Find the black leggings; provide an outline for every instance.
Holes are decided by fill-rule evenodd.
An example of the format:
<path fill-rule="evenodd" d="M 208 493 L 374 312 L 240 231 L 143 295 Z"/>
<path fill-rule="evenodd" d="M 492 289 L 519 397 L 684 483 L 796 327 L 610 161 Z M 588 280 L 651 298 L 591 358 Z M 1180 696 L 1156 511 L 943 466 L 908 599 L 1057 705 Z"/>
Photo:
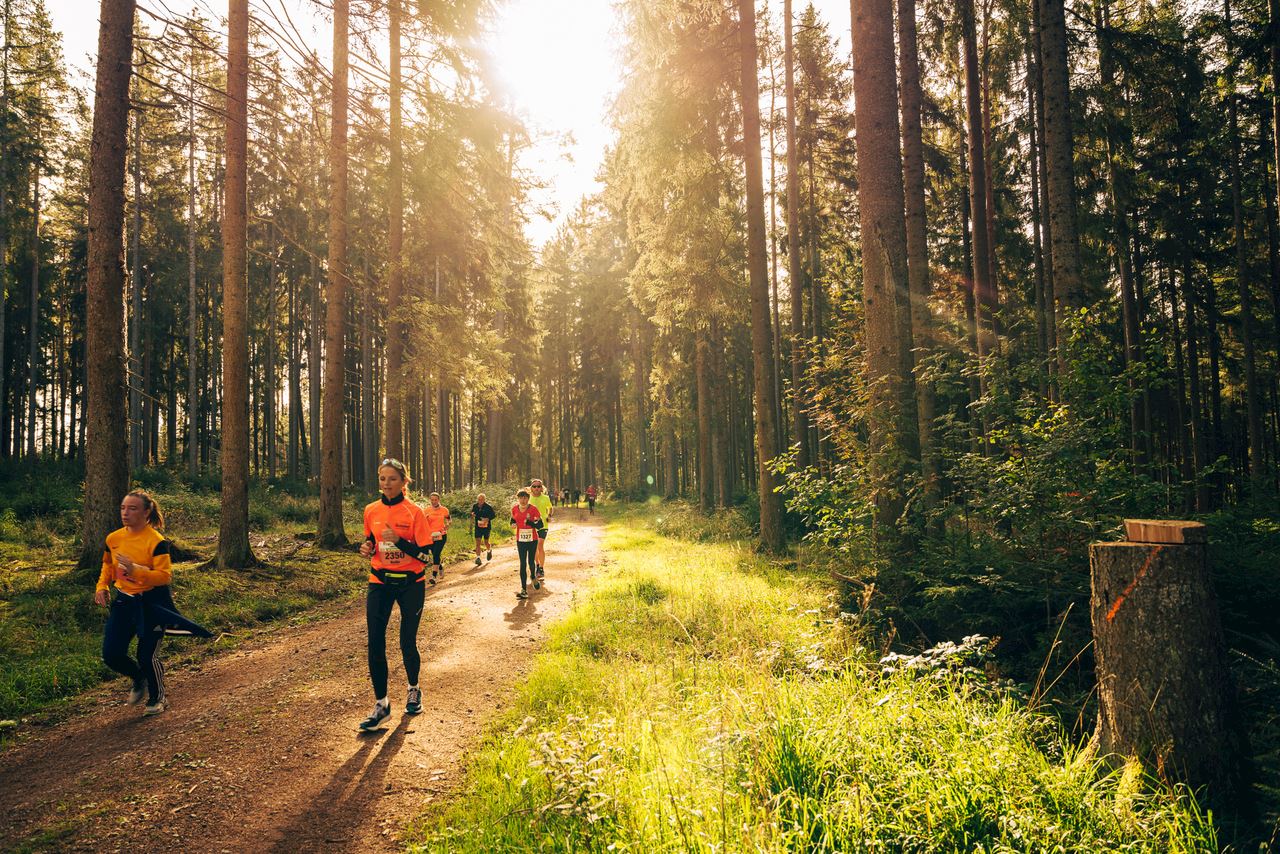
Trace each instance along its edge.
<path fill-rule="evenodd" d="M 433 541 L 429 546 L 431 551 L 434 565 L 442 565 L 442 556 L 447 540 L 447 534 L 442 536 L 440 540 Z"/>
<path fill-rule="evenodd" d="M 420 668 L 420 657 L 416 644 L 417 633 L 424 606 L 425 584 L 417 581 L 395 586 L 370 583 L 366 603 L 366 614 L 368 630 L 368 663 L 376 700 L 387 696 L 388 665 L 386 655 L 386 631 L 394 603 L 399 604 L 401 617 L 399 639 L 407 680 L 410 685 L 417 685 Z"/>
<path fill-rule="evenodd" d="M 530 542 L 517 542 L 517 546 L 520 563 L 520 572 L 521 586 L 522 590 L 526 589 L 528 577 L 533 571 L 535 567 L 535 563 L 537 540 Z"/>
<path fill-rule="evenodd" d="M 140 597 L 130 597 L 118 592 L 112 602 L 104 632 L 102 653 L 104 662 L 113 670 L 132 679 L 135 685 L 145 683 L 148 690 L 148 704 L 154 704 L 164 699 L 164 668 L 159 656 L 159 648 L 164 636 L 164 628 L 157 626 L 140 630 L 139 625 L 145 622 L 138 611 L 144 607 Z M 138 639 L 136 662 L 129 654 L 129 645 L 136 635 Z"/>

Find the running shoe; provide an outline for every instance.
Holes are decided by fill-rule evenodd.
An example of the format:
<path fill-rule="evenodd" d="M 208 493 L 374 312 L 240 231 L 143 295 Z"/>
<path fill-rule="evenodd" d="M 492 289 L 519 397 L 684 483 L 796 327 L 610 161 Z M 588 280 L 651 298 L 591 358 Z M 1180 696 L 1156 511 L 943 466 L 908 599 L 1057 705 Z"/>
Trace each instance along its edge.
<path fill-rule="evenodd" d="M 365 719 L 360 722 L 358 728 L 364 731 L 371 731 L 377 729 L 386 718 L 390 717 L 391 713 L 389 705 L 384 706 L 380 703 L 376 703 L 373 712 Z"/>
<path fill-rule="evenodd" d="M 536 576 L 533 580 L 533 585 L 535 590 L 540 589 L 541 585 L 540 577 Z"/>
<path fill-rule="evenodd" d="M 145 708 L 143 712 L 144 716 L 153 716 L 158 715 L 164 712 L 166 707 L 163 700 L 159 700 L 153 703 L 149 703 Z"/>
<path fill-rule="evenodd" d="M 526 590 L 522 589 L 523 590 L 518 591 L 516 595 L 517 598 L 523 600 L 528 598 L 528 594 Z"/>
<path fill-rule="evenodd" d="M 536 573 L 536 576 L 540 579 L 545 577 L 545 570 L 542 565 L 538 565 Z"/>
<path fill-rule="evenodd" d="M 492 558 L 492 553 L 491 549 L 487 551 L 486 560 L 491 562 Z"/>
<path fill-rule="evenodd" d="M 432 576 L 427 579 L 428 581 L 431 585 L 436 585 L 437 581 L 433 574 Z"/>
<path fill-rule="evenodd" d="M 420 688 L 409 688 L 407 694 L 405 710 L 407 714 L 414 715 L 421 713 L 422 709 L 422 694 Z"/>
<path fill-rule="evenodd" d="M 143 682 L 138 682 L 133 684 L 127 699 L 127 705 L 136 705 L 142 703 L 145 695 L 145 687 Z"/>
<path fill-rule="evenodd" d="M 481 558 L 477 555 L 474 562 L 476 566 L 480 566 L 482 562 Z"/>

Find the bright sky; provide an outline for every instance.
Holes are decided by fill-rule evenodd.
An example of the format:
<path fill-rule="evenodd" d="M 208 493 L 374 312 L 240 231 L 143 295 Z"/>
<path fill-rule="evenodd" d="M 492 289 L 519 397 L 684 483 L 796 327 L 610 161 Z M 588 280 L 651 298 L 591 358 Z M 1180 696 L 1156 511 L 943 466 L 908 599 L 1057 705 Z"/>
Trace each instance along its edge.
<path fill-rule="evenodd" d="M 536 144 L 523 154 L 523 166 L 547 186 L 533 198 L 552 218 L 534 214 L 527 232 L 536 246 L 542 245 L 582 196 L 598 189 L 595 176 L 612 135 L 607 114 L 610 99 L 620 83 L 616 52 L 619 40 L 612 0 L 506 0 L 491 33 L 484 40 L 499 61 L 503 79 L 516 107 L 536 134 Z M 98 7 L 98 0 L 52 0 L 48 5 L 55 26 L 64 34 L 64 53 L 70 64 L 89 71 L 96 48 L 98 15 L 85 13 Z M 314 36 L 327 55 L 330 35 L 310 0 L 254 0 L 253 6 L 286 7 L 304 36 Z M 849 0 L 814 0 L 814 4 L 840 41 L 842 51 L 848 47 Z M 189 6 L 182 0 L 144 0 L 143 5 L 179 14 Z M 194 0 L 209 16 L 226 14 L 224 0 Z M 805 0 L 795 0 L 795 13 L 798 18 Z M 782 3 L 770 0 L 775 9 Z"/>

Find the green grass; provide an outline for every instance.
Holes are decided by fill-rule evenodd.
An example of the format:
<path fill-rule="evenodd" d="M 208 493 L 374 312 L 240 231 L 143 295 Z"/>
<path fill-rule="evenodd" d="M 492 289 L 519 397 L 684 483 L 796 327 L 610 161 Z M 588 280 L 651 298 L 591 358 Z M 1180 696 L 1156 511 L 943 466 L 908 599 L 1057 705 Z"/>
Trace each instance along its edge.
<path fill-rule="evenodd" d="M 58 703 L 115 675 L 101 663 L 100 652 L 105 610 L 92 602 L 97 571 L 78 573 L 72 568 L 77 555 L 76 529 L 59 516 L 19 518 L 12 508 L 0 509 L 0 692 L 0 721 L 56 710 Z M 215 632 L 214 641 L 186 640 L 167 646 L 169 659 L 212 653 L 238 643 L 257 628 L 302 616 L 323 602 L 354 597 L 365 589 L 368 564 L 352 550 L 326 551 L 314 547 L 305 537 L 314 530 L 318 499 L 258 485 L 250 498 L 251 545 L 263 566 L 244 571 L 220 571 L 197 561 L 174 565 L 174 594 L 183 612 Z M 166 514 L 167 535 L 207 558 L 216 551 L 219 495 L 176 486 L 155 494 Z M 449 493 L 443 499 L 453 512 L 446 562 L 463 559 L 474 550 L 469 509 L 474 497 L 471 493 Z M 357 543 L 362 535 L 361 511 L 367 499 L 349 496 L 344 505 L 347 537 Z M 495 546 L 509 537 L 509 524 L 501 511 L 493 530 Z M 12 734 L 13 728 L 0 729 L 0 739 Z"/>
<path fill-rule="evenodd" d="M 842 614 L 830 582 L 762 559 L 720 531 L 677 536 L 696 527 L 678 504 L 608 511 L 606 546 L 612 560 L 567 618 L 555 626 L 508 716 L 498 723 L 472 761 L 464 794 L 418 818 L 405 837 L 412 851 L 1216 851 L 1214 830 L 1185 796 L 1158 790 L 1135 769 L 1104 774 L 1051 721 L 977 678 L 941 673 L 937 678 L 881 677 L 858 614 Z"/>

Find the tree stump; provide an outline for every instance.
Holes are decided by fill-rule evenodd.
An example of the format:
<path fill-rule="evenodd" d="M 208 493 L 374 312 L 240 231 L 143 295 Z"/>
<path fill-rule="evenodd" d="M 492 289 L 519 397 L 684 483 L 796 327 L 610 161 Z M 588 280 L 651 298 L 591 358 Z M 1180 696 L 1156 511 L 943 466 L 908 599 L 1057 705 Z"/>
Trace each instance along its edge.
<path fill-rule="evenodd" d="M 1197 523 L 1133 520 L 1125 525 L 1131 539 L 1141 537 L 1149 541 L 1097 543 L 1090 545 L 1092 619 L 1098 681 L 1099 717 L 1094 741 L 1102 756 L 1138 757 L 1166 782 L 1183 782 L 1195 789 L 1206 785 L 1212 801 L 1230 798 L 1239 790 L 1243 745 L 1237 720 L 1234 690 L 1227 669 L 1225 644 L 1216 600 L 1208 569 L 1204 526 Z"/>

